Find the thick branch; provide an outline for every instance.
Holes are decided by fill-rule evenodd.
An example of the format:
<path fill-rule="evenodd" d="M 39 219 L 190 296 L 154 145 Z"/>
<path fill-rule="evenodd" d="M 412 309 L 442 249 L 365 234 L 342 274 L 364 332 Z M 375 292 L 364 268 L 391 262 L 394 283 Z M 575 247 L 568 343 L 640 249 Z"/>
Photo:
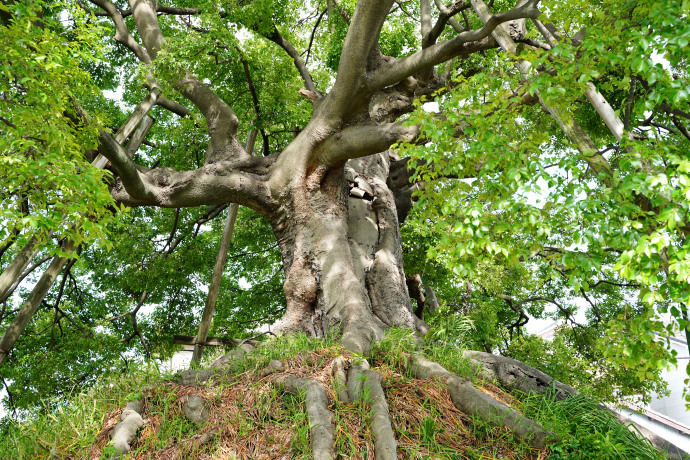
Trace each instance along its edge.
<path fill-rule="evenodd" d="M 429 0 L 420 0 L 420 11 L 421 27 L 422 43 L 423 41 L 422 47 L 426 49 L 425 43 L 427 43 L 427 39 L 431 31 L 431 9 Z"/>
<path fill-rule="evenodd" d="M 464 9 L 459 7 L 460 5 L 464 6 L 465 2 L 463 1 L 456 1 L 451 7 L 447 7 L 443 4 L 441 0 L 434 0 L 435 4 L 443 16 L 449 16 L 448 23 L 457 33 L 461 33 L 469 28 L 469 25 L 466 27 L 461 26 L 456 20 L 451 17 L 456 13 L 453 12 L 454 8 L 453 7 L 457 5 L 458 6 L 457 11 L 463 11 L 464 16 Z"/>
<path fill-rule="evenodd" d="M 129 2 L 138 31 L 151 60 L 155 60 L 159 51 L 163 48 L 164 42 L 164 38 L 161 30 L 158 24 L 157 16 L 155 8 L 155 0 L 129 0 Z"/>
<path fill-rule="evenodd" d="M 415 126 L 406 127 L 400 122 L 378 125 L 369 125 L 349 127 L 324 142 L 317 152 L 320 164 L 333 165 L 351 159 L 365 156 L 385 151 L 394 143 L 400 141 L 414 141 L 419 134 L 419 128 Z"/>
<path fill-rule="evenodd" d="M 158 4 L 156 4 L 156 11 L 161 14 L 174 15 L 197 15 L 202 11 L 198 8 L 180 8 L 170 7 Z M 121 15 L 124 18 L 132 15 L 132 9 L 124 10 L 118 10 Z M 94 15 L 99 17 L 106 16 L 110 14 L 96 11 Z"/>
<path fill-rule="evenodd" d="M 440 0 L 435 0 L 435 2 L 440 11 L 440 14 L 436 22 L 427 35 L 423 37 L 424 41 L 423 48 L 433 45 L 441 34 L 442 34 L 446 24 L 450 24 L 457 33 L 461 33 L 467 30 L 452 18 L 455 15 L 461 11 L 468 8 L 470 6 L 464 0 L 457 1 L 448 7 L 442 4 Z"/>
<path fill-rule="evenodd" d="M 371 90 L 380 89 L 395 83 L 425 68 L 438 64 L 456 56 L 473 52 L 492 47 L 492 41 L 485 40 L 501 23 L 523 18 L 536 18 L 540 13 L 536 6 L 537 0 L 530 0 L 524 5 L 505 12 L 492 15 L 481 29 L 462 32 L 452 39 L 429 47 L 402 59 L 394 60 L 381 66 L 371 74 L 368 85 Z"/>
<path fill-rule="evenodd" d="M 155 199 L 150 189 L 145 183 L 137 168 L 137 165 L 131 160 L 122 146 L 114 140 L 112 136 L 102 129 L 99 135 L 101 153 L 109 160 L 117 172 L 128 194 L 135 199 L 145 201 Z"/>
<path fill-rule="evenodd" d="M 672 119 L 674 124 L 681 134 L 682 133 L 689 141 L 690 139 L 690 130 L 678 120 L 678 118 L 674 116 Z"/>
<path fill-rule="evenodd" d="M 111 188 L 111 195 L 117 200 L 129 206 L 158 206 L 172 208 L 219 204 L 234 202 L 251 208 L 264 214 L 274 207 L 270 198 L 264 181 L 254 171 L 265 171 L 273 158 L 264 158 L 265 162 L 253 161 L 240 164 L 233 162 L 220 162 L 204 166 L 196 170 L 180 172 L 167 168 L 158 168 L 150 170 L 140 166 L 136 166 L 137 175 L 133 177 L 133 182 L 125 186 L 121 176 Z M 128 186 L 136 188 L 138 182 L 146 185 L 146 196 L 140 197 L 129 194 Z"/>
<path fill-rule="evenodd" d="M 539 95 L 539 100 L 545 111 L 552 115 L 570 141 L 574 144 L 581 154 L 581 158 L 593 169 L 604 185 L 611 187 L 612 169 L 605 157 L 601 154 L 592 140 L 568 111 L 548 106 Z M 492 31 L 492 35 L 499 44 L 503 50 L 512 54 L 517 54 L 517 48 L 514 42 L 504 27 L 497 27 Z M 494 19 L 486 4 L 481 0 L 471 0 L 472 5 L 480 19 L 487 25 Z M 525 61 L 520 61 L 516 64 L 520 72 L 526 77 L 530 70 L 530 64 Z M 522 7 L 526 7 L 532 3 L 531 0 Z M 533 20 L 537 17 L 530 16 Z"/>
<path fill-rule="evenodd" d="M 689 120 L 690 120 L 690 114 L 674 108 L 669 105 L 668 103 L 664 102 L 660 104 L 659 104 L 658 108 L 666 113 L 676 116 L 685 118 Z"/>
<path fill-rule="evenodd" d="M 235 138 L 239 122 L 234 112 L 223 100 L 191 73 L 187 72 L 176 83 L 176 88 L 201 111 L 207 121 L 208 129 L 211 136 L 211 144 L 206 159 L 206 163 L 212 163 L 228 157 L 241 157 L 247 155 Z M 159 52 L 165 45 L 165 41 L 159 25 L 155 7 L 151 0 L 130 0 L 134 18 L 145 46 L 153 61 Z"/>
<path fill-rule="evenodd" d="M 354 100 L 353 96 L 361 92 L 361 88 L 366 76 L 368 58 L 372 49 L 376 46 L 381 28 L 389 12 L 393 0 L 359 0 L 356 9 L 345 39 L 337 73 L 336 80 L 328 98 L 329 114 L 337 120 L 343 118 L 353 105 L 360 101 Z"/>
<path fill-rule="evenodd" d="M 122 15 L 117 7 L 107 0 L 89 0 L 94 4 L 105 10 L 106 14 L 111 17 L 116 29 L 116 33 L 114 39 L 125 46 L 133 52 L 142 63 L 151 64 L 152 58 L 142 46 L 138 44 L 129 31 Z"/>
<path fill-rule="evenodd" d="M 170 99 L 160 96 L 155 104 L 164 108 L 169 111 L 178 115 L 181 117 L 186 117 L 191 115 L 191 111 L 186 107 Z"/>

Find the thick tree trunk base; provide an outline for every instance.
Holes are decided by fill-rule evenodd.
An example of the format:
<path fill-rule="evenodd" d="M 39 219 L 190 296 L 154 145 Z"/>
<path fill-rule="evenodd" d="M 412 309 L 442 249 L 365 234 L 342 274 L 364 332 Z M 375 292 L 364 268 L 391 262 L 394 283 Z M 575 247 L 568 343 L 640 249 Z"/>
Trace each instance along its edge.
<path fill-rule="evenodd" d="M 383 153 L 349 161 L 344 166 L 325 169 L 306 170 L 296 174 L 277 211 L 269 216 L 272 228 L 281 248 L 285 277 L 284 290 L 287 301 L 286 314 L 274 327 L 276 333 L 302 332 L 311 337 L 321 337 L 335 330 L 343 335 L 341 341 L 350 351 L 367 355 L 373 342 L 382 338 L 386 330 L 393 327 L 416 331 L 423 335 L 428 331 L 427 325 L 414 314 L 404 272 L 400 226 L 394 193 L 387 183 L 391 167 L 391 153 Z"/>

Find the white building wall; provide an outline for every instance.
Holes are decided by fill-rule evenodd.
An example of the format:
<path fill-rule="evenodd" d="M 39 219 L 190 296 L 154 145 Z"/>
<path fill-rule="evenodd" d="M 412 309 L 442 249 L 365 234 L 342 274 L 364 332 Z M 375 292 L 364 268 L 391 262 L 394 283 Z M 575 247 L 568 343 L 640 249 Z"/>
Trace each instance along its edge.
<path fill-rule="evenodd" d="M 651 409 L 677 421 L 682 424 L 690 427 L 690 413 L 687 409 L 683 393 L 686 387 L 684 382 L 688 377 L 686 369 L 689 354 L 687 346 L 684 340 L 678 339 L 672 339 L 672 348 L 678 353 L 679 358 L 677 367 L 662 372 L 662 378 L 668 383 L 668 387 L 671 392 L 669 396 L 658 396 L 654 397 L 649 407 Z"/>
<path fill-rule="evenodd" d="M 690 436 L 679 432 L 679 431 L 655 420 L 653 420 L 646 416 L 623 408 L 620 408 L 615 410 L 627 417 L 644 428 L 646 428 L 686 452 L 690 452 Z"/>

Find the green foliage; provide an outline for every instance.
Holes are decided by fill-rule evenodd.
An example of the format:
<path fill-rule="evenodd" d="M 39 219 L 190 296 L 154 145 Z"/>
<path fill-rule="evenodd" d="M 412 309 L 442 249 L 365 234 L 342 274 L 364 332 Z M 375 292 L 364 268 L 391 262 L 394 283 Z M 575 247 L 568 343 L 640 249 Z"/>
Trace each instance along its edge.
<path fill-rule="evenodd" d="M 383 354 L 389 354 L 395 356 L 399 356 L 404 353 L 412 353 L 419 347 L 419 339 L 413 331 L 395 328 L 392 328 L 388 330 L 383 338 L 375 343 L 371 354 L 375 357 L 378 353 Z"/>
<path fill-rule="evenodd" d="M 639 438 L 624 425 L 617 421 L 613 415 L 587 398 L 580 396 L 572 396 L 564 400 L 558 400 L 557 398 L 533 394 L 526 399 L 521 406 L 525 415 L 540 423 L 559 437 L 559 442 L 552 446 L 550 460 L 573 460 L 590 458 L 605 459 L 660 459 L 666 458 L 647 441 Z"/>
<path fill-rule="evenodd" d="M 687 65 L 689 28 L 687 2 L 670 0 L 651 4 L 624 1 L 586 2 L 546 2 L 542 21 L 556 25 L 558 45 L 549 50 L 521 45 L 518 58 L 488 50 L 485 62 L 491 71 L 469 72 L 467 67 L 459 68 L 453 87 L 434 97 L 445 117 L 426 112 L 420 100 L 418 110 L 409 117 L 409 123 L 421 124 L 426 145 L 400 145 L 399 152 L 418 160 L 415 179 L 426 184 L 408 227 L 425 236 L 428 259 L 443 266 L 457 293 L 445 308 L 459 318 L 470 316 L 477 332 L 473 347 L 516 353 L 522 345 L 510 345 L 524 334 L 524 325 L 530 316 L 565 321 L 572 329 L 564 334 L 562 347 L 574 347 L 570 355 L 586 360 L 604 359 L 608 381 L 597 394 L 612 386 L 630 395 L 657 389 L 659 370 L 677 362 L 671 350 L 659 346 L 675 333 L 686 331 L 690 254 L 687 237 L 690 196 L 687 154 L 690 141 L 672 126 L 679 120 L 672 113 L 690 112 Z M 537 91 L 545 104 L 563 113 L 570 111 L 597 147 L 612 173 L 594 173 L 595 158 L 576 151 L 555 122 L 538 103 L 530 107 L 519 102 L 523 96 L 536 96 Z M 583 96 L 590 82 L 607 98 L 620 118 L 626 120 L 630 137 L 618 142 Z M 533 342 L 527 347 L 560 362 L 556 350 Z M 527 61 L 534 71 L 522 76 L 515 68 L 516 59 Z M 545 40 L 528 20 L 527 35 L 538 40 Z M 657 125 L 645 121 L 652 114 Z M 445 180 L 454 175 L 463 180 Z"/>
<path fill-rule="evenodd" d="M 427 322 L 431 330 L 427 334 L 426 339 L 432 341 L 439 341 L 446 344 L 450 343 L 461 348 L 465 348 L 471 337 L 476 331 L 473 320 L 467 316 L 458 316 L 451 314 L 453 313 L 447 305 L 442 305 L 431 317 Z"/>
<path fill-rule="evenodd" d="M 23 421 L 4 417 L 0 423 L 0 458 L 44 458 L 48 456 L 75 456 L 85 457 L 87 452 L 94 444 L 101 429 L 105 414 L 116 408 L 120 408 L 141 394 L 141 389 L 170 376 L 151 363 L 125 372 L 121 374 L 102 377 L 94 388 L 85 393 L 79 392 L 78 388 L 56 400 L 49 400 L 42 411 L 37 410 Z"/>
<path fill-rule="evenodd" d="M 513 341 L 508 349 L 508 355 L 542 371 L 559 381 L 578 389 L 582 394 L 599 401 L 610 403 L 618 403 L 622 400 L 630 400 L 642 405 L 649 403 L 651 395 L 666 395 L 667 384 L 659 378 L 660 367 L 653 367 L 649 364 L 629 368 L 618 365 L 619 356 L 605 354 L 609 347 L 609 341 L 617 339 L 609 335 L 602 337 L 594 335 L 575 334 L 571 328 L 559 328 L 551 340 L 545 340 L 535 336 L 525 336 Z M 661 344 L 649 344 L 649 350 L 664 356 L 665 349 Z M 584 345 L 583 341 L 591 342 Z"/>
<path fill-rule="evenodd" d="M 671 333 L 686 330 L 690 257 L 686 235 L 690 197 L 689 142 L 676 131 L 640 124 L 653 111 L 656 124 L 672 128 L 678 116 L 659 109 L 663 104 L 688 114 L 688 1 L 666 0 L 652 4 L 623 1 L 551 0 L 544 9 L 559 31 L 559 45 L 549 51 L 522 45 L 520 57 L 541 71 L 522 77 L 514 68 L 515 59 L 493 49 L 444 64 L 454 81 L 434 98 L 445 117 L 425 112 L 422 100 L 408 120 L 421 126 L 427 144 L 401 146 L 400 152 L 425 161 L 414 177 L 427 185 L 403 231 L 407 274 L 421 273 L 443 304 L 435 314 L 427 313 L 429 353 L 451 368 L 458 356 L 441 348 L 439 341 L 509 354 L 545 368 L 593 395 L 629 395 L 659 390 L 659 371 L 676 360 L 661 346 Z M 74 387 L 94 384 L 96 374 L 119 372 L 143 360 L 148 352 L 163 359 L 175 352 L 172 335 L 195 333 L 223 226 L 214 209 L 116 209 L 107 190 L 108 173 L 90 166 L 99 128 L 118 126 L 147 92 L 141 83 L 156 75 L 167 97 L 183 102 L 171 85 L 184 69 L 193 72 L 237 112 L 242 138 L 254 127 L 262 132 L 257 154 L 270 155 L 282 150 L 311 117 L 313 106 L 298 94 L 303 85 L 290 57 L 266 38 L 277 30 L 299 50 L 311 49 L 303 56 L 319 90 L 326 92 L 333 81 L 356 0 L 342 0 L 329 12 L 322 3 L 265 0 L 216 2 L 183 0 L 170 5 L 202 9 L 189 26 L 173 15 L 159 15 L 167 42 L 153 67 L 140 66 L 122 46 L 103 39 L 116 34 L 110 19 L 87 14 L 73 2 L 1 4 L 0 11 L 12 17 L 0 29 L 0 242 L 20 241 L 2 257 L 3 268 L 29 236 L 41 237 L 40 258 L 55 250 L 48 231 L 84 244 L 62 294 L 51 292 L 2 370 L 11 392 L 13 409 L 30 410 L 40 395 L 64 396 Z M 257 213 L 241 210 L 211 334 L 250 337 L 263 324 L 271 324 L 284 310 L 281 257 L 268 223 Z M 202 167 L 208 140 L 204 119 L 194 107 L 192 117 L 180 119 L 154 107 L 155 125 L 136 159 L 138 164 L 187 170 Z M 570 110 L 614 168 L 607 187 L 538 105 L 526 106 L 516 101 L 538 91 L 549 106 Z M 394 8 L 379 37 L 381 52 L 401 59 L 418 46 L 418 5 L 403 2 Z M 636 140 L 617 143 L 581 95 L 591 81 L 624 119 L 628 112 Z M 568 323 L 551 345 L 524 335 L 527 317 L 549 318 Z M 380 345 L 380 352 L 391 354 L 413 350 L 413 341 L 403 334 Z M 27 291 L 22 287 L 0 314 L 0 331 L 13 319 L 12 310 Z M 305 8 L 323 19 L 315 31 L 303 15 Z M 85 125 L 73 104 L 84 106 L 95 120 Z M 257 114 L 245 71 L 251 75 L 261 109 Z M 122 89 L 121 101 L 106 101 L 102 91 Z M 131 314 L 146 292 L 135 326 Z M 544 40 L 528 22 L 528 38 Z M 511 7 L 510 1 L 496 1 L 493 9 Z M 469 26 L 479 28 L 480 21 L 469 13 Z M 667 313 L 674 319 L 669 326 L 660 322 Z M 585 27 L 584 40 L 570 40 Z M 575 313 L 586 305 L 585 321 Z M 453 36 L 449 26 L 440 39 Z"/>
<path fill-rule="evenodd" d="M 107 174 L 94 168 L 85 156 L 85 151 L 96 147 L 98 122 L 85 125 L 76 109 L 75 104 L 86 104 L 100 92 L 82 66 L 96 61 L 100 58 L 99 29 L 89 24 L 79 8 L 67 2 L 51 5 L 52 12 L 41 2 L 0 4 L 0 12 L 12 18 L 0 26 L 0 139 L 0 241 L 8 241 L 20 234 L 20 241 L 27 241 L 30 236 L 45 238 L 50 231 L 61 237 L 71 237 L 78 242 L 105 238 L 104 228 L 111 217 L 112 198 L 102 183 Z M 72 27 L 62 26 L 55 11 L 61 11 L 72 19 Z"/>

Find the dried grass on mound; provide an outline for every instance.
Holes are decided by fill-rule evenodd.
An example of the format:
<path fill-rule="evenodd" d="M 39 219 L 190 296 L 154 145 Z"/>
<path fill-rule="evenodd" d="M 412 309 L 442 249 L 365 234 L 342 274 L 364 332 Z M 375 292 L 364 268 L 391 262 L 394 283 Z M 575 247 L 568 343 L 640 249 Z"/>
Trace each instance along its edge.
<path fill-rule="evenodd" d="M 235 459 L 278 460 L 311 457 L 308 436 L 308 422 L 303 403 L 300 399 L 282 394 L 273 382 L 282 376 L 289 375 L 316 380 L 326 391 L 335 420 L 336 451 L 342 459 L 374 460 L 373 439 L 366 422 L 370 408 L 365 401 L 347 405 L 337 402 L 333 386 L 331 365 L 336 357 L 350 354 L 340 346 L 334 346 L 316 351 L 306 351 L 284 361 L 285 371 L 259 378 L 259 369 L 252 369 L 241 374 L 218 377 L 204 386 L 184 385 L 168 382 L 143 390 L 145 425 L 133 445 L 131 458 L 168 460 L 188 458 L 205 459 Z M 480 431 L 473 427 L 474 421 L 455 407 L 444 385 L 432 379 L 409 379 L 386 365 L 377 369 L 384 377 L 383 384 L 398 445 L 398 456 L 404 459 L 464 458 L 545 459 L 548 452 L 521 448 L 521 455 L 515 452 L 515 440 L 503 430 L 484 426 Z M 191 394 L 205 398 L 209 408 L 209 419 L 202 427 L 196 426 L 182 416 L 182 406 Z M 116 409 L 105 416 L 103 427 L 88 458 L 99 458 L 122 411 Z M 520 402 L 493 384 L 482 382 L 482 391 L 516 409 Z M 215 435 L 209 443 L 201 444 L 204 435 L 211 432 Z"/>
<path fill-rule="evenodd" d="M 398 445 L 398 456 L 402 459 L 446 459 L 450 458 L 467 459 L 527 459 L 540 460 L 548 457 L 548 450 L 535 450 L 522 445 L 519 453 L 515 451 L 515 439 L 503 429 L 483 426 L 481 436 L 473 428 L 474 420 L 456 408 L 445 385 L 434 379 L 411 379 L 389 371 L 384 373 L 384 386 Z M 479 388 L 485 393 L 506 403 L 510 402 L 519 404 L 519 402 L 499 388 L 489 384 L 489 388 Z M 486 452 L 487 444 L 491 446 L 491 452 Z"/>

